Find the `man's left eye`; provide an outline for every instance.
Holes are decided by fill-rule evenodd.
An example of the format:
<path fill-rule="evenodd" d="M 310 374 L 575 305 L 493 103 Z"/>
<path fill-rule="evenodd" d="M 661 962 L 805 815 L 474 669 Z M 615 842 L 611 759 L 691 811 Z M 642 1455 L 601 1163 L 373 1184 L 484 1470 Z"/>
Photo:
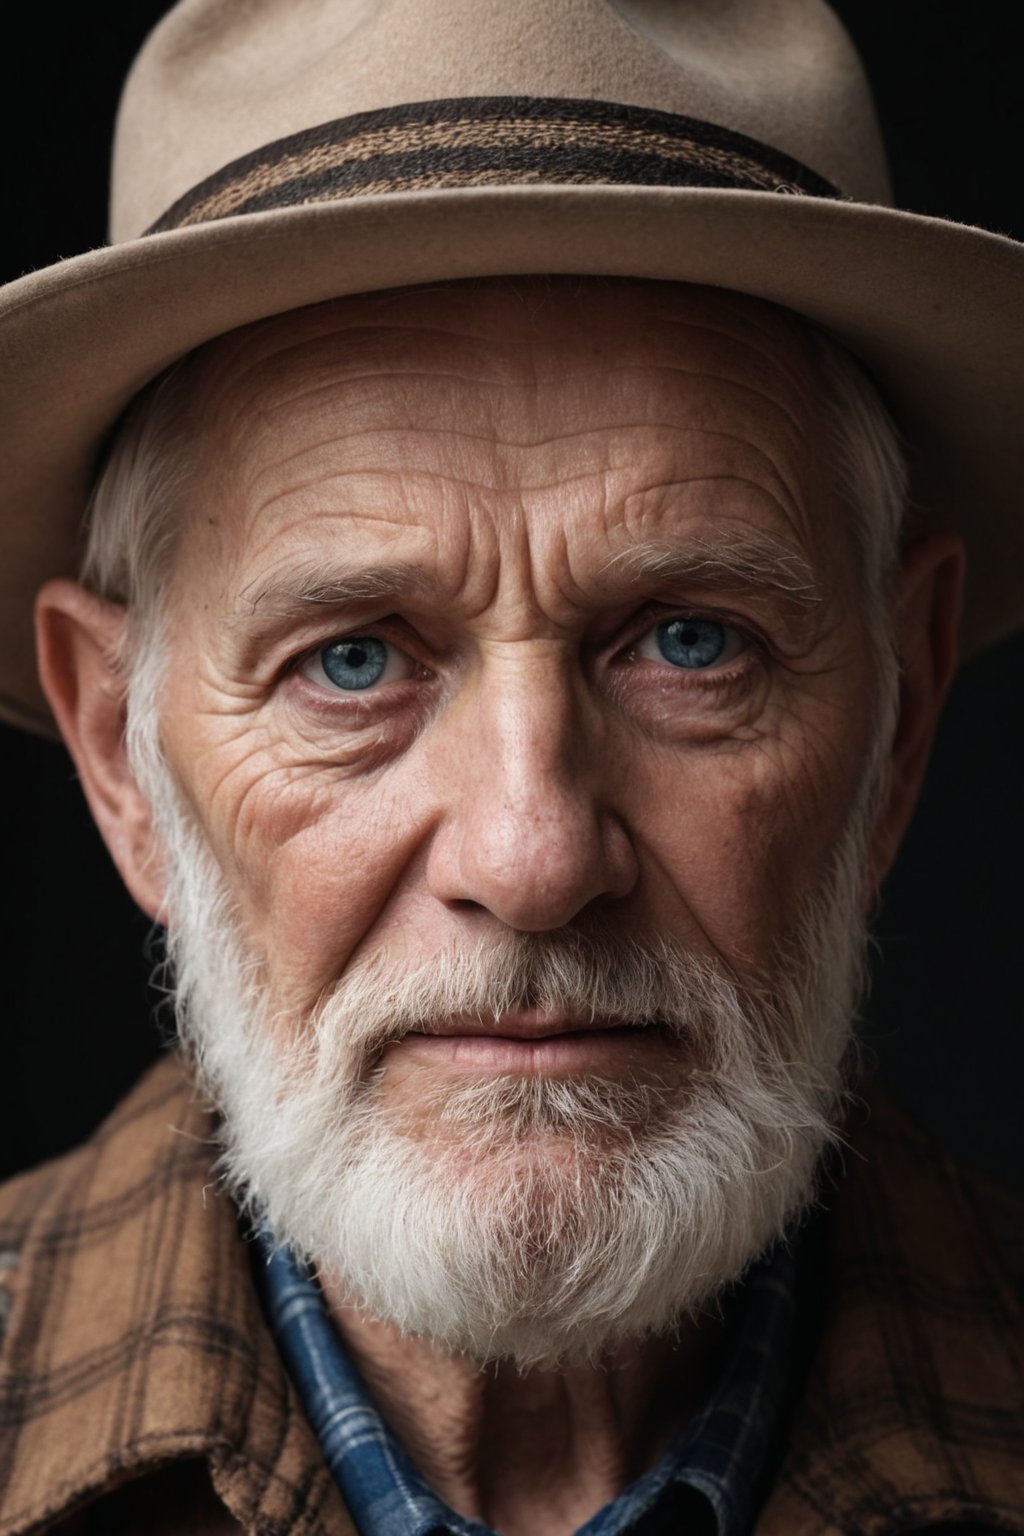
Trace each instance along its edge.
<path fill-rule="evenodd" d="M 307 659 L 300 670 L 313 682 L 336 691 L 361 692 L 385 683 L 405 680 L 412 676 L 416 664 L 395 646 L 375 636 L 355 635 L 333 640 Z"/>
<path fill-rule="evenodd" d="M 735 658 L 744 648 L 745 640 L 735 629 L 714 619 L 685 615 L 664 620 L 645 634 L 635 648 L 635 655 L 685 670 L 706 670 L 721 666 Z"/>

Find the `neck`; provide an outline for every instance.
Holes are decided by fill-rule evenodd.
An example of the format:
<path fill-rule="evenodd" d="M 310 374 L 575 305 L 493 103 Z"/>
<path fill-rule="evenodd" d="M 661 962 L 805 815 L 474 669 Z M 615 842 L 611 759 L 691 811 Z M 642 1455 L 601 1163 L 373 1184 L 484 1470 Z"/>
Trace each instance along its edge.
<path fill-rule="evenodd" d="M 507 1536 L 568 1536 L 653 1464 L 704 1393 L 718 1352 L 720 1330 L 715 1320 L 685 1326 L 674 1341 L 648 1340 L 623 1347 L 593 1365 L 521 1371 L 507 1361 L 482 1365 L 444 1350 L 421 1337 L 406 1335 L 347 1303 L 328 1281 L 323 1287 L 332 1319 L 363 1376 L 378 1409 L 435 1492 L 462 1516 L 482 1521 Z"/>

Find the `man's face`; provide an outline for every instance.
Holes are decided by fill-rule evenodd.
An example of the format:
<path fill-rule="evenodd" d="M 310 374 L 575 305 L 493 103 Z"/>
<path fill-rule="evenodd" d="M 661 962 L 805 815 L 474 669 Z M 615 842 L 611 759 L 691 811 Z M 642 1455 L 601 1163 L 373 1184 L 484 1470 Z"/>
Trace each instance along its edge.
<path fill-rule="evenodd" d="M 669 936 L 750 983 L 764 976 L 846 820 L 864 766 L 874 709 L 871 655 L 850 527 L 832 488 L 815 376 L 796 330 L 768 308 L 707 292 L 627 285 L 575 292 L 566 284 L 546 299 L 532 286 L 366 299 L 280 321 L 221 342 L 207 366 L 197 405 L 199 471 L 171 584 L 170 661 L 162 734 L 172 768 L 222 870 L 273 994 L 290 1010 L 307 1010 L 353 961 L 377 951 L 412 966 L 445 946 L 509 931 L 547 933 L 599 913 L 624 934 Z M 484 1047 L 414 1043 L 387 1061 L 388 1092 L 415 1100 L 425 1080 L 488 1066 Z M 543 1072 L 612 1067 L 617 1040 L 516 1055 Z"/>
<path fill-rule="evenodd" d="M 432 1158 L 437 1177 L 410 1208 L 443 1225 L 455 1204 L 503 1211 L 491 1279 L 515 1251 L 553 1254 L 587 1188 L 612 1214 L 581 1236 L 564 1273 L 627 1239 L 625 1172 L 647 1249 L 694 1268 L 688 1290 L 649 1305 L 640 1326 L 661 1322 L 734 1275 L 804 1196 L 848 1020 L 859 929 L 863 819 L 851 830 L 871 751 L 878 699 L 854 542 L 832 482 L 818 384 L 805 338 L 781 313 L 731 296 L 651 284 L 482 286 L 350 301 L 258 327 L 216 344 L 201 367 L 194 406 L 198 460 L 168 594 L 169 651 L 159 719 L 167 766 L 219 887 L 260 997 L 256 1037 L 221 1052 L 229 1063 L 272 1044 L 251 1082 L 240 1167 L 244 1179 L 297 1079 L 259 1086 L 310 1044 L 335 1061 L 279 1143 L 287 1188 L 320 1156 L 310 1229 L 355 1166 L 341 1203 L 359 1204 L 391 1155 L 407 1159 L 386 1190 L 405 1189 Z M 655 1145 L 664 1200 L 677 1200 L 694 1166 L 705 1180 L 669 1224 L 682 1246 L 674 1257 L 654 1228 L 663 1217 L 631 1151 L 640 1137 Z M 239 969 L 208 986 L 206 1012 L 241 1012 Z M 837 905 L 833 855 L 856 846 L 857 876 Z M 809 904 L 840 953 L 807 959 Z M 496 1334 L 497 1302 L 486 1325 L 437 1331 L 463 1348 Z M 379 1273 L 383 1193 L 370 1217 L 366 1269 Z M 351 1222 L 337 1242 L 315 1237 L 340 1267 L 361 1241 Z M 787 1107 L 768 1134 L 763 1103 L 770 1074 Z M 839 974 L 835 1018 L 822 1018 L 820 972 Z M 502 1306 L 538 1316 L 547 1305 L 528 1289 Z M 181 884 L 169 893 L 170 927 L 187 925 Z M 760 1128 L 738 1149 L 739 1103 Z M 460 1233 L 448 1248 L 485 1251 L 489 1238 Z M 227 948 L 193 915 L 194 945 Z M 693 1233 L 727 1232 L 710 1258 Z M 420 1312 L 377 1300 L 415 1329 Z M 633 952 L 645 954 L 647 970 L 625 983 Z M 552 1352 L 552 1331 L 522 1352 Z M 490 1132 L 512 1115 L 507 1143 Z M 274 1220 L 292 1225 L 286 1198 Z"/>

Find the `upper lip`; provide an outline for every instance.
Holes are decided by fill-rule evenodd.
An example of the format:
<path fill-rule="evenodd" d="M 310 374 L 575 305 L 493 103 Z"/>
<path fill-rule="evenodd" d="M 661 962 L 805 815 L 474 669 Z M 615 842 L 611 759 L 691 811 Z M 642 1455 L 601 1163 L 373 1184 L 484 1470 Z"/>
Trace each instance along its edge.
<path fill-rule="evenodd" d="M 583 1032 L 639 1027 L 636 1021 L 614 1016 L 575 1015 L 563 1012 L 534 1009 L 512 1011 L 497 1017 L 466 1015 L 429 1023 L 417 1029 L 416 1033 L 441 1036 L 485 1036 L 531 1040 L 568 1035 Z"/>

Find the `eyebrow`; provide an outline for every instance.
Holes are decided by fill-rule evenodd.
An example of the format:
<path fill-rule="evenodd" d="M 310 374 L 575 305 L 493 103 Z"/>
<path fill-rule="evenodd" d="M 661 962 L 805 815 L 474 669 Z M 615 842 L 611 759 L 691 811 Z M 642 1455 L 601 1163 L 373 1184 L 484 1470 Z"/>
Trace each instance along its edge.
<path fill-rule="evenodd" d="M 747 534 L 724 538 L 689 537 L 683 542 L 633 544 L 612 556 L 603 568 L 606 575 L 643 587 L 694 588 L 761 593 L 782 600 L 796 620 L 807 619 L 823 598 L 808 559 L 788 543 L 770 534 Z M 429 592 L 435 584 L 419 565 L 407 562 L 326 571 L 320 561 L 301 566 L 289 566 L 245 587 L 239 594 L 225 625 L 256 639 L 303 619 L 318 609 L 397 600 Z"/>
<path fill-rule="evenodd" d="M 821 604 L 823 593 L 808 558 L 787 542 L 767 533 L 709 539 L 691 536 L 685 543 L 639 544 L 621 550 L 606 563 L 605 571 L 623 574 L 632 581 L 670 586 L 698 586 L 723 590 L 759 590 L 783 599 L 792 608 L 805 613 Z"/>
<path fill-rule="evenodd" d="M 298 618 L 316 608 L 335 607 L 406 596 L 424 589 L 427 584 L 421 569 L 411 563 L 396 562 L 388 565 L 325 572 L 322 563 L 312 563 L 304 567 L 292 567 L 245 588 L 240 592 L 228 621 L 232 627 L 259 628 Z"/>

